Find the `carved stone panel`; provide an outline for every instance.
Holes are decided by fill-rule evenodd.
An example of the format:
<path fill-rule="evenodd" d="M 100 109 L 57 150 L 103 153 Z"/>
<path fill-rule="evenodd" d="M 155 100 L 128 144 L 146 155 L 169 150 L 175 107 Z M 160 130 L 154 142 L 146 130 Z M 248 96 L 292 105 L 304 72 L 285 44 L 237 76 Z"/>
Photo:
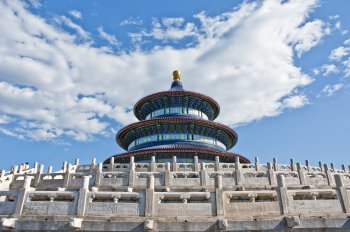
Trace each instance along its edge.
<path fill-rule="evenodd" d="M 342 213 L 343 211 L 340 203 L 339 200 L 292 200 L 290 209 L 291 213 Z"/>
<path fill-rule="evenodd" d="M 125 203 L 103 202 L 91 202 L 93 203 L 88 203 L 86 210 L 86 215 L 103 216 L 140 216 L 144 214 L 143 209 L 138 203 Z"/>
<path fill-rule="evenodd" d="M 229 216 L 250 215 L 251 216 L 272 215 L 279 215 L 280 213 L 280 208 L 279 203 L 278 201 L 274 201 L 272 202 L 241 202 L 225 203 L 225 216 Z"/>
<path fill-rule="evenodd" d="M 55 202 L 39 201 L 31 202 L 29 201 L 24 204 L 23 210 L 23 214 L 26 215 L 72 215 L 76 213 L 76 203 L 74 202 L 58 202 L 60 201 Z"/>
<path fill-rule="evenodd" d="M 162 203 L 160 204 L 156 204 L 155 208 L 155 212 L 156 216 L 165 216 L 163 215 L 172 216 L 212 216 L 212 210 L 211 203 Z"/>

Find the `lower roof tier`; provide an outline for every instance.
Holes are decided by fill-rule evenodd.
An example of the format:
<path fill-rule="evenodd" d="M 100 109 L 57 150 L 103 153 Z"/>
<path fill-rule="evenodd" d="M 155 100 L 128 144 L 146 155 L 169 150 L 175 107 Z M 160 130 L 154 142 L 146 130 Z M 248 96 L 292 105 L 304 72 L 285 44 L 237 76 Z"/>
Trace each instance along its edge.
<path fill-rule="evenodd" d="M 215 157 L 219 155 L 220 162 L 227 163 L 234 163 L 237 157 L 239 158 L 241 163 L 250 163 L 249 159 L 237 154 L 224 151 L 220 151 L 208 149 L 204 149 L 200 147 L 189 146 L 184 144 L 170 144 L 168 145 L 158 146 L 140 150 L 114 155 L 114 162 L 119 163 L 126 163 L 130 162 L 130 157 L 134 157 L 134 162 L 150 162 L 153 156 L 155 156 L 156 162 L 171 162 L 173 157 L 176 156 L 179 163 L 184 162 L 193 162 L 195 156 L 197 156 L 200 162 L 215 161 Z M 104 161 L 105 165 L 109 163 L 111 158 Z"/>

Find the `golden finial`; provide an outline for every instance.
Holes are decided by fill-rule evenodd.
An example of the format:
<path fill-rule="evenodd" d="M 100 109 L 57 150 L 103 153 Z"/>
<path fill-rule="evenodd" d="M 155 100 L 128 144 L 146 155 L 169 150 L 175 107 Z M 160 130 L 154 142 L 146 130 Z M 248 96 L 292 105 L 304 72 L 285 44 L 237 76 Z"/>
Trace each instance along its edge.
<path fill-rule="evenodd" d="M 173 80 L 176 81 L 180 81 L 181 73 L 179 70 L 175 70 L 174 72 L 173 70 Z"/>

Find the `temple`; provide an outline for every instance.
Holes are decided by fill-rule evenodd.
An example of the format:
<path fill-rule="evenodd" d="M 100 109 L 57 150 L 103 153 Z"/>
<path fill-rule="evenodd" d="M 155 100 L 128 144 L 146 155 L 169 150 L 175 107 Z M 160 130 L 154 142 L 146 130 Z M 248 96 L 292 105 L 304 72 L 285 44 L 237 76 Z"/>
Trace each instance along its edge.
<path fill-rule="evenodd" d="M 219 114 L 219 104 L 211 98 L 201 94 L 184 90 L 180 78 L 180 73 L 175 71 L 170 90 L 153 94 L 143 98 L 135 104 L 134 111 L 135 115 L 140 121 L 122 128 L 116 136 L 116 142 L 127 152 L 107 158 L 104 162 L 97 162 L 95 158 L 89 164 L 81 164 L 78 159 L 72 164 L 64 161 L 61 169 L 54 171 L 50 165 L 45 172 L 43 164 L 13 166 L 9 171 L 0 170 L 0 231 L 178 231 L 346 231 L 350 231 L 350 166 L 338 168 L 333 164 L 324 164 L 320 162 L 314 166 L 307 160 L 303 163 L 292 160 L 287 164 L 279 164 L 275 158 L 271 162 L 261 163 L 256 157 L 253 163 L 243 156 L 228 152 L 237 142 L 237 135 L 231 128 L 213 121 Z"/>
<path fill-rule="evenodd" d="M 249 159 L 226 151 L 230 149 L 236 144 L 238 138 L 236 133 L 230 128 L 224 125 L 214 122 L 215 118 L 219 115 L 220 109 L 219 105 L 214 99 L 199 93 L 184 90 L 183 86 L 180 80 L 180 71 L 173 71 L 173 81 L 169 90 L 152 94 L 143 98 L 136 103 L 134 109 L 134 113 L 139 122 L 127 126 L 119 131 L 116 137 L 117 143 L 124 149 L 129 152 L 117 155 L 113 157 L 115 162 L 122 163 L 129 162 L 132 155 L 137 162 L 149 162 L 154 155 L 156 162 L 170 162 L 175 155 L 180 163 L 184 163 L 193 162 L 194 157 L 198 156 L 200 162 L 214 161 L 217 155 L 224 162 L 235 162 L 236 158 L 239 157 L 242 163 L 249 163 Z M 104 162 L 109 163 L 110 159 Z"/>

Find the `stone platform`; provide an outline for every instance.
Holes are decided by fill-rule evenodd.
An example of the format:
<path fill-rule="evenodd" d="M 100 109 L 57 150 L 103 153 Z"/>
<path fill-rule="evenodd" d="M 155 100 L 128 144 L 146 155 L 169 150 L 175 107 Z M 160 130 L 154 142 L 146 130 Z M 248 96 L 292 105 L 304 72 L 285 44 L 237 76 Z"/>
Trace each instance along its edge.
<path fill-rule="evenodd" d="M 286 166 L 275 162 L 260 165 L 257 159 L 254 164 L 241 164 L 237 158 L 236 163 L 221 163 L 218 157 L 214 163 L 200 163 L 196 156 L 193 163 L 177 163 L 175 156 L 172 162 L 156 164 L 154 156 L 150 163 L 135 163 L 132 157 L 130 163 L 114 163 L 113 158 L 110 164 L 96 164 L 95 160 L 87 165 L 64 163 L 62 170 L 54 173 L 50 167 L 45 174 L 43 165 L 24 170 L 14 167 L 11 172 L 2 171 L 0 181 L 0 214 L 1 222 L 0 231 L 151 231 L 350 231 L 350 171 L 343 166 L 340 170 L 328 165 L 311 166 L 308 161 L 304 165 L 292 162 Z"/>

